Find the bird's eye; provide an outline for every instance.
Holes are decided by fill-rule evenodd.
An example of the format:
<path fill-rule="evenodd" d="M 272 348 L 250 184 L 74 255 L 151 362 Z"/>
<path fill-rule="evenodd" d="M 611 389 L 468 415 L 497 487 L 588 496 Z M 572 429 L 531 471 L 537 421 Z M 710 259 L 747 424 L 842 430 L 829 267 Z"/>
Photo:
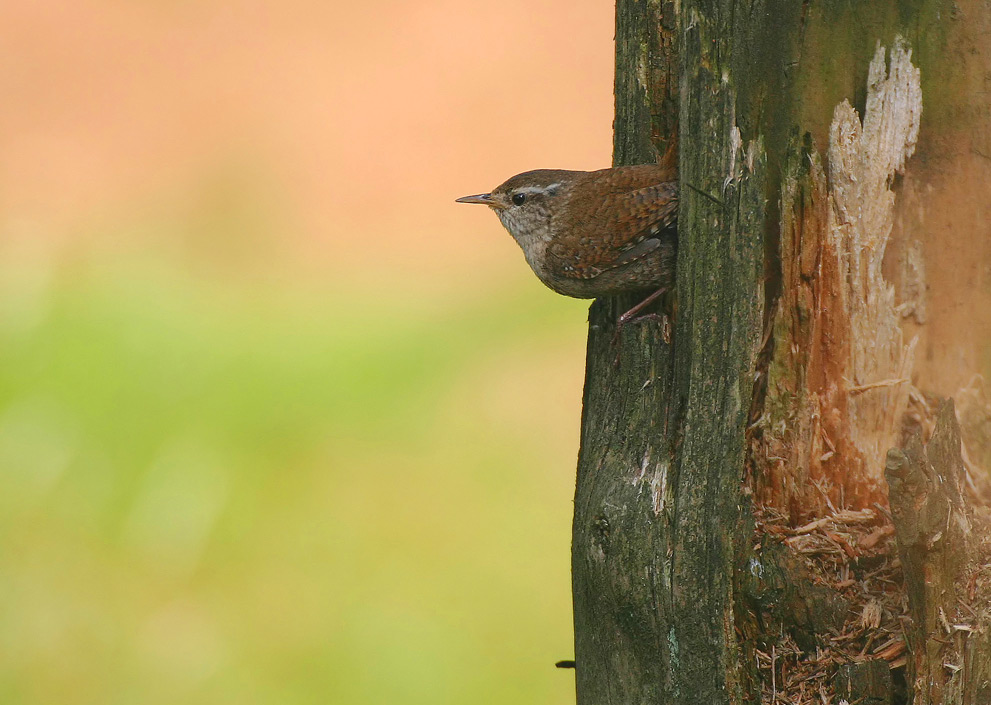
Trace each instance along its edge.
<path fill-rule="evenodd" d="M 526 195 L 523 193 L 515 193 L 511 199 L 514 205 L 519 206 L 523 204 L 526 200 Z"/>

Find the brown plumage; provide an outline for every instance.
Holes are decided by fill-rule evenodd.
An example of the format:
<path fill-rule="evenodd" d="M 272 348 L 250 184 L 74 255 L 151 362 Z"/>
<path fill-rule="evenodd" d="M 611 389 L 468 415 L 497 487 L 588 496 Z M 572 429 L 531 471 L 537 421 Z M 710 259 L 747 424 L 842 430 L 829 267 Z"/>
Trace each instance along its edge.
<path fill-rule="evenodd" d="M 641 165 L 592 171 L 538 170 L 523 173 L 513 177 L 489 193 L 461 198 L 459 202 L 484 204 L 491 207 L 520 246 L 531 268 L 546 285 L 565 296 L 588 298 L 638 291 L 668 289 L 673 283 L 676 249 L 677 184 L 675 171 L 668 165 Z"/>

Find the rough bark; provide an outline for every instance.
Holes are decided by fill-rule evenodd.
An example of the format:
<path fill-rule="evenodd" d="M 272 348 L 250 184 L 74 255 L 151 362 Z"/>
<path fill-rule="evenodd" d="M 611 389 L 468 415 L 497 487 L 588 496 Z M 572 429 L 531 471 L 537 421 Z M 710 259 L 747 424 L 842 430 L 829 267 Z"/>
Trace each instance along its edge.
<path fill-rule="evenodd" d="M 745 429 L 753 384 L 753 368 L 760 329 L 764 160 L 759 145 L 743 146 L 733 118 L 734 95 L 717 70 L 700 70 L 716 53 L 710 41 L 729 28 L 696 22 L 693 61 L 685 64 L 695 85 L 689 100 L 674 100 L 673 75 L 685 86 L 686 76 L 668 64 L 676 30 L 674 4 L 628 3 L 618 8 L 617 133 L 615 163 L 627 164 L 654 160 L 664 147 L 628 137 L 629 130 L 648 135 L 680 123 L 683 142 L 717 139 L 689 160 L 681 150 L 681 170 L 708 198 L 683 190 L 674 344 L 666 344 L 660 327 L 650 322 L 627 328 L 614 347 L 614 317 L 633 301 L 598 301 L 592 306 L 573 545 L 577 679 L 579 703 L 727 702 L 740 696 L 733 674 L 738 660 L 733 623 L 732 567 L 739 530 Z M 645 82 L 658 75 L 667 77 L 663 89 Z"/>
<path fill-rule="evenodd" d="M 991 28 L 991 9 L 977 0 L 844 3 L 618 0 L 615 163 L 653 162 L 677 141 L 681 184 L 677 287 L 663 307 L 674 322 L 671 337 L 654 320 L 627 327 L 614 344 L 615 318 L 637 299 L 598 300 L 591 309 L 572 554 L 578 699 L 579 704 L 788 702 L 991 703 L 991 543 L 988 539 L 991 453 L 991 408 L 977 373 L 991 374 L 991 288 L 985 285 L 991 254 L 991 158 L 991 54 L 980 37 Z"/>

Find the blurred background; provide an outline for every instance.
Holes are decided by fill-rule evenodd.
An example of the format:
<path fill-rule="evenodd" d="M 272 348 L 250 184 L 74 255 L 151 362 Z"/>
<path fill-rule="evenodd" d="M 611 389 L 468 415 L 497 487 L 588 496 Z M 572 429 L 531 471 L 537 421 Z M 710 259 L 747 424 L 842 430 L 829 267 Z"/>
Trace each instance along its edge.
<path fill-rule="evenodd" d="M 506 1 L 488 6 L 449 0 L 340 2 L 252 0 L 8 0 L 0 9 L 0 702 L 21 704 L 212 703 L 573 703 L 573 673 L 552 667 L 572 651 L 569 551 L 587 303 L 557 297 L 537 282 L 493 214 L 452 200 L 488 189 L 520 170 L 543 167 L 590 169 L 609 165 L 612 109 L 612 6 L 597 0 Z"/>

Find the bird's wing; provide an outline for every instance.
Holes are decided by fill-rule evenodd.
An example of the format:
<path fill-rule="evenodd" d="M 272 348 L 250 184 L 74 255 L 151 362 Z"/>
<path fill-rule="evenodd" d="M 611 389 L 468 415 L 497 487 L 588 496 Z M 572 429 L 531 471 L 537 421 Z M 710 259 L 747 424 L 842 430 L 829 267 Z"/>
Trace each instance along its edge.
<path fill-rule="evenodd" d="M 636 177 L 633 183 L 617 183 L 613 189 L 605 188 L 606 195 L 596 201 L 595 205 L 581 203 L 581 208 L 568 208 L 569 220 L 563 220 L 557 227 L 558 235 L 548 249 L 547 264 L 557 276 L 578 279 L 591 279 L 609 269 L 629 263 L 646 256 L 661 246 L 663 239 L 675 237 L 672 230 L 676 223 L 678 198 L 677 181 L 665 181 L 644 186 L 636 183 Z M 633 175 L 641 180 L 651 174 Z"/>

